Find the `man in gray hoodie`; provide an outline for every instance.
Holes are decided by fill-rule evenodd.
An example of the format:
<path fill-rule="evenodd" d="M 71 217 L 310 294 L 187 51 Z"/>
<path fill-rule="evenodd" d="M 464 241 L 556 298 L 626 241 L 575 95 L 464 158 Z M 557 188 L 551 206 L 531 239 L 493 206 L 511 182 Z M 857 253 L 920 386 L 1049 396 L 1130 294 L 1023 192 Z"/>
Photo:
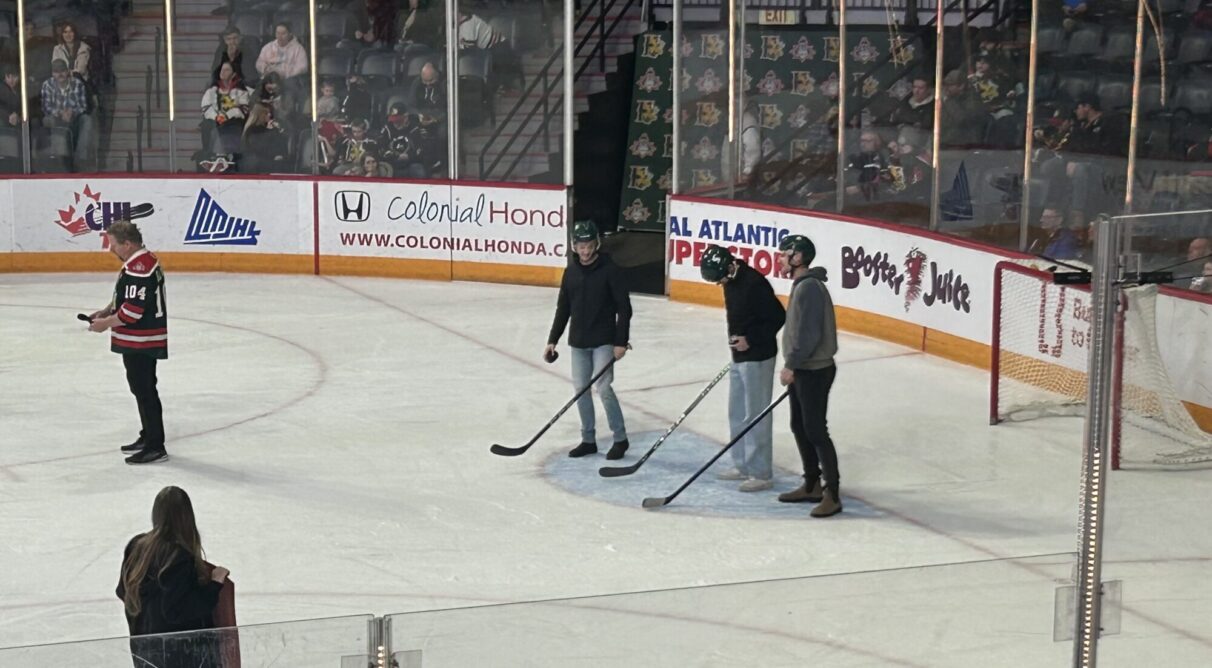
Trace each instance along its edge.
<path fill-rule="evenodd" d="M 780 495 L 779 500 L 785 502 L 820 502 L 811 512 L 812 517 L 828 517 L 841 512 L 837 455 L 828 431 L 827 420 L 828 396 L 836 374 L 834 359 L 837 349 L 837 335 L 833 303 L 825 284 L 827 271 L 822 267 L 809 267 L 815 256 L 815 245 L 804 235 L 789 235 L 780 242 L 780 265 L 791 274 L 793 280 L 782 338 L 784 366 L 780 373 L 780 382 L 791 389 L 791 428 L 804 466 L 804 484 L 799 489 Z"/>

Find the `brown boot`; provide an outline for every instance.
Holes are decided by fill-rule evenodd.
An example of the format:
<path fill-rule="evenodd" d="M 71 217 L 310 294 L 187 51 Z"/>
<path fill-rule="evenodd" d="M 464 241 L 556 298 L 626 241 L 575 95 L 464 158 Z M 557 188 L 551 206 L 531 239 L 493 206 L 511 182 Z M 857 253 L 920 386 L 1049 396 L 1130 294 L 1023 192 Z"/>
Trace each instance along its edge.
<path fill-rule="evenodd" d="M 823 518 L 832 516 L 841 512 L 843 508 L 838 495 L 834 490 L 826 489 L 821 502 L 811 510 L 810 515 L 815 518 Z"/>
<path fill-rule="evenodd" d="M 795 503 L 808 502 L 819 503 L 822 499 L 822 486 L 819 478 L 814 479 L 811 488 L 806 480 L 801 486 L 792 491 L 778 495 L 778 501 L 788 503 Z"/>

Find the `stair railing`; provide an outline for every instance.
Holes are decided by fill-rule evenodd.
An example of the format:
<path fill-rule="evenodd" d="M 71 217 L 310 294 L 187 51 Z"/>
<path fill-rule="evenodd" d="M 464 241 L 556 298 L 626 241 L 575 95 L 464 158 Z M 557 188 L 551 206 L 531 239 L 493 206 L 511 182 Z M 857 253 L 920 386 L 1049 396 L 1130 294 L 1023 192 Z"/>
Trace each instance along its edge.
<path fill-rule="evenodd" d="M 542 136 L 545 149 L 550 146 L 550 130 L 553 119 L 561 113 L 565 101 L 560 94 L 553 103 L 549 98 L 562 84 L 564 44 L 558 45 L 540 71 L 532 77 L 530 83 L 510 110 L 500 121 L 479 153 L 479 178 L 487 179 L 506 157 L 508 152 L 524 134 L 530 136 L 517 155 L 506 165 L 503 174 L 495 180 L 508 180 L 538 138 Z M 606 71 L 606 40 L 612 36 L 622 20 L 639 0 L 591 0 L 580 12 L 574 24 L 574 33 L 579 31 L 591 14 L 597 12 L 596 18 L 574 46 L 574 56 L 585 57 L 574 74 L 574 81 L 579 80 L 597 55 L 601 73 Z M 538 116 L 542 131 L 529 133 L 528 128 Z M 506 136 L 506 128 L 519 115 L 524 116 L 513 130 Z M 622 7 L 607 26 L 606 18 L 622 2 Z M 531 98 L 537 88 L 540 92 L 538 100 Z M 527 111 L 521 111 L 528 102 L 532 103 Z M 490 163 L 488 156 L 490 152 L 496 152 Z M 498 147 L 498 141 L 504 141 L 503 145 Z"/>

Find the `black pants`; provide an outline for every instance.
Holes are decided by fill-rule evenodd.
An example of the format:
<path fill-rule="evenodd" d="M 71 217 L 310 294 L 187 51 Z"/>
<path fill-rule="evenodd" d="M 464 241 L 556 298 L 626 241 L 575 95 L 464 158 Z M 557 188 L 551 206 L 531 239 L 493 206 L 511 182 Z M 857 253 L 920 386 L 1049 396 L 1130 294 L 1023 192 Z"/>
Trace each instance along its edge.
<path fill-rule="evenodd" d="M 140 439 L 147 449 L 163 451 L 165 439 L 161 403 L 157 389 L 156 358 L 141 354 L 122 354 L 129 387 L 137 402 L 141 423 Z"/>
<path fill-rule="evenodd" d="M 794 370 L 794 378 L 791 388 L 791 428 L 803 463 L 805 480 L 811 485 L 814 478 L 822 477 L 824 486 L 836 493 L 839 489 L 839 474 L 836 450 L 828 432 L 827 413 L 829 393 L 836 375 L 836 365 L 820 370 Z"/>

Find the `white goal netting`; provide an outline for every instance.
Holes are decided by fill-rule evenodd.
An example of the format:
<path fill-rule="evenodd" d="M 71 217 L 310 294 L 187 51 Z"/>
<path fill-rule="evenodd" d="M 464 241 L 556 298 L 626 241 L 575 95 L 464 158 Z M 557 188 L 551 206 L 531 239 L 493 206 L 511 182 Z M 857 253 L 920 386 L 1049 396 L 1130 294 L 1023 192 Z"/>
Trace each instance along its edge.
<path fill-rule="evenodd" d="M 1051 274 L 1012 263 L 1001 263 L 996 269 L 991 412 L 991 421 L 1022 420 L 1050 416 L 1085 416 L 1092 299 L 1087 287 L 1054 285 Z M 1156 326 L 1157 286 L 1124 289 L 1115 332 L 1112 455 L 1115 466 L 1177 468 L 1212 466 L 1212 436 L 1201 429 L 1175 391 L 1159 350 Z"/>

